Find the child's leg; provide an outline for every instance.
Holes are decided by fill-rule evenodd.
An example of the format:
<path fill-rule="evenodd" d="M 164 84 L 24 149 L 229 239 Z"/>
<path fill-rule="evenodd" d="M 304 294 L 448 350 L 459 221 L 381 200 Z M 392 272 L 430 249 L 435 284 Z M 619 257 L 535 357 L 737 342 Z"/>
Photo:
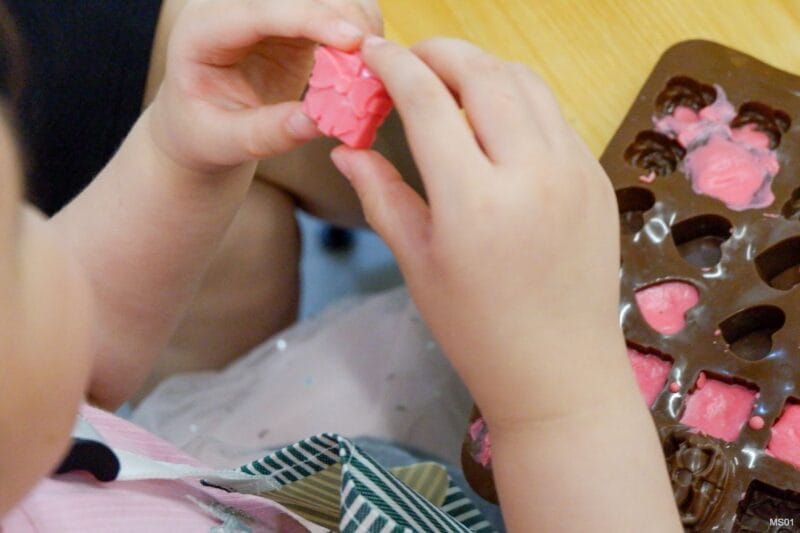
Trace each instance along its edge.
<path fill-rule="evenodd" d="M 137 400 L 170 375 L 181 372 L 221 368 L 270 336 L 296 321 L 299 298 L 299 233 L 294 217 L 294 201 L 284 192 L 263 182 L 255 181 L 242 208 L 236 216 L 206 274 L 188 311 L 147 381 L 137 396 Z"/>

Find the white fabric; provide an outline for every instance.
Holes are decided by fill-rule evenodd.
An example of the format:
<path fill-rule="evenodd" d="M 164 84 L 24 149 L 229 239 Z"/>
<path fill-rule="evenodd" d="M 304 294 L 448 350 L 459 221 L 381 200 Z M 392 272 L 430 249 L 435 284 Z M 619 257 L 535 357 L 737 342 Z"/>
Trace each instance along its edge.
<path fill-rule="evenodd" d="M 319 315 L 281 333 L 222 371 L 178 375 L 163 383 L 134 410 L 132 421 L 174 443 L 207 464 L 220 467 L 237 466 L 263 455 L 264 451 L 322 432 L 331 432 L 350 437 L 368 436 L 386 439 L 456 463 L 471 404 L 470 396 L 435 344 L 403 287 L 384 293 L 338 304 Z"/>

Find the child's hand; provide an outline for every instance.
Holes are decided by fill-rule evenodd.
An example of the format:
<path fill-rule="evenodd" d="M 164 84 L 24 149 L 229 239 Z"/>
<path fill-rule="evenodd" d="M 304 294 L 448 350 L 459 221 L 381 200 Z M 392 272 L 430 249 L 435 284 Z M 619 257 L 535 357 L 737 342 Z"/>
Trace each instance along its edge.
<path fill-rule="evenodd" d="M 197 0 L 186 6 L 176 24 L 169 43 L 165 78 L 150 111 L 152 135 L 163 152 L 182 167 L 205 172 L 215 172 L 287 151 L 320 134 L 313 123 L 302 113 L 298 98 L 306 82 L 313 61 L 312 52 L 316 42 L 347 50 L 356 49 L 365 33 L 380 31 L 380 15 L 373 0 Z"/>
<path fill-rule="evenodd" d="M 619 249 L 614 192 L 602 168 L 564 119 L 552 94 L 539 78 L 522 65 L 506 63 L 463 41 L 437 39 L 420 44 L 409 51 L 380 39 L 368 38 L 363 48 L 364 59 L 385 83 L 403 120 L 408 140 L 424 181 L 428 203 L 403 182 L 394 168 L 376 152 L 337 148 L 332 155 L 337 166 L 350 179 L 364 205 L 367 219 L 394 251 L 414 299 L 453 364 L 474 395 L 494 431 L 505 424 L 542 420 L 593 407 L 619 391 L 617 376 L 633 391 L 617 318 Z M 608 377 L 598 383 L 600 372 Z"/>

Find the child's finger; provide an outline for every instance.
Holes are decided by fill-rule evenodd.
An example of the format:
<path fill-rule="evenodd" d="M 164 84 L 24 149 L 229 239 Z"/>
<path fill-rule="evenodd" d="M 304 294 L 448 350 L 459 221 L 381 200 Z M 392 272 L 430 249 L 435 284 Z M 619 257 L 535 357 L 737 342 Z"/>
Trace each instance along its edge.
<path fill-rule="evenodd" d="M 468 179 L 462 169 L 488 167 L 489 163 L 479 146 L 469 126 L 464 119 L 456 102 L 447 88 L 431 69 L 417 56 L 403 47 L 376 37 L 367 37 L 362 48 L 362 55 L 365 61 L 384 83 L 402 119 L 410 147 L 425 182 L 425 188 L 434 204 L 438 197 L 453 196 L 455 181 Z"/>
<path fill-rule="evenodd" d="M 352 21 L 367 33 L 383 36 L 384 30 L 383 17 L 379 6 L 376 0 L 322 0 L 336 9 L 350 21 Z"/>
<path fill-rule="evenodd" d="M 210 0 L 196 4 L 190 4 L 190 8 L 196 10 L 192 17 L 183 17 L 187 22 L 186 34 L 182 42 L 182 49 L 187 56 L 197 61 L 218 66 L 231 65 L 239 59 L 247 48 L 270 36 L 279 37 L 304 38 L 344 50 L 351 50 L 357 47 L 365 32 L 331 6 L 319 0 Z"/>
<path fill-rule="evenodd" d="M 428 242 L 430 227 L 430 213 L 428 207 L 416 191 L 405 182 L 393 165 L 377 152 L 369 150 L 355 150 L 342 145 L 333 150 L 331 157 L 338 170 L 349 179 L 361 202 L 368 223 L 384 240 L 393 252 L 403 272 L 407 274 L 414 270 L 413 263 Z"/>
<path fill-rule="evenodd" d="M 412 49 L 442 80 L 458 97 L 480 142 L 490 159 L 496 162 L 525 160 L 533 147 L 541 146 L 549 124 L 543 123 L 543 118 L 535 115 L 529 101 L 529 88 L 522 83 L 520 70 L 524 67 L 504 62 L 471 43 L 455 39 L 436 38 L 415 45 Z"/>
<path fill-rule="evenodd" d="M 286 102 L 253 109 L 234 111 L 214 109 L 199 116 L 206 117 L 207 124 L 197 126 L 212 128 L 218 138 L 224 140 L 225 146 L 217 145 L 217 152 L 233 162 L 262 159 L 285 153 L 321 135 L 315 124 L 302 111 L 302 105 L 298 102 Z"/>

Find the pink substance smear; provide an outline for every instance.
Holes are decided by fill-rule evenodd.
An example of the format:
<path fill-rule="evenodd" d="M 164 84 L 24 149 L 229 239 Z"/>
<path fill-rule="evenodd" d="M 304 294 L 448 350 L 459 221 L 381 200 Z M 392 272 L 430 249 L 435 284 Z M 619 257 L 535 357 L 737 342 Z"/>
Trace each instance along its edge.
<path fill-rule="evenodd" d="M 689 396 L 681 422 L 697 429 L 711 436 L 719 438 L 729 442 L 736 440 L 743 426 L 748 420 L 752 411 L 756 396 L 756 391 L 737 384 L 730 384 L 711 378 L 707 378 L 701 373 L 702 379 L 698 379 L 695 391 Z"/>
<path fill-rule="evenodd" d="M 789 463 L 800 469 L 800 404 L 788 404 L 783 413 L 779 419 L 772 428 L 772 436 L 767 447 L 767 452 L 771 455 L 779 459 Z"/>
<path fill-rule="evenodd" d="M 738 211 L 769 206 L 776 200 L 770 186 L 774 177 L 780 169 L 775 151 L 769 148 L 770 140 L 766 134 L 757 130 L 753 123 L 737 128 L 731 128 L 730 123 L 737 113 L 720 86 L 716 86 L 717 97 L 714 103 L 697 112 L 679 105 L 672 114 L 655 121 L 656 130 L 675 138 L 687 151 L 682 168 L 689 178 L 695 193 L 709 196 L 720 200 L 733 210 Z"/>
<path fill-rule="evenodd" d="M 628 348 L 627 351 L 631 366 L 633 370 L 641 393 L 648 407 L 652 405 L 658 395 L 664 387 L 671 367 L 670 363 L 654 355 L 642 353 L 632 348 Z"/>
<path fill-rule="evenodd" d="M 640 311 L 643 317 L 650 327 L 664 335 L 671 335 L 680 332 L 685 326 L 685 313 L 699 302 L 699 294 L 696 288 L 689 283 L 678 281 L 668 281 L 649 286 L 635 292 L 635 298 Z"/>
<path fill-rule="evenodd" d="M 488 429 L 483 418 L 479 417 L 470 426 L 468 431 L 471 441 L 471 453 L 473 459 L 484 467 L 489 468 L 491 464 L 491 448 Z"/>
<path fill-rule="evenodd" d="M 358 52 L 349 53 L 322 46 L 315 51 L 315 63 L 309 82 L 309 88 L 303 101 L 303 110 L 312 119 L 323 134 L 337 138 L 352 148 L 369 148 L 375 140 L 377 129 L 392 109 L 392 102 L 381 81 L 367 68 Z"/>

